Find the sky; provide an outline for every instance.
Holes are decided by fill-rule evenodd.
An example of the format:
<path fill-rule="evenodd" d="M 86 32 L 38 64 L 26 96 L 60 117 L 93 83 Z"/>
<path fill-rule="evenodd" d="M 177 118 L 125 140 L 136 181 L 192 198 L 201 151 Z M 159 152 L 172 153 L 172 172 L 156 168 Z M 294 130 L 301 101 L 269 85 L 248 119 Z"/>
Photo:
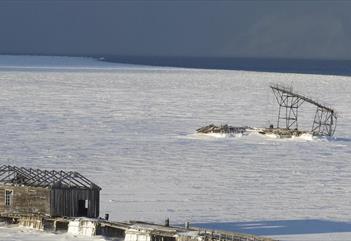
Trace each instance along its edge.
<path fill-rule="evenodd" d="M 350 60 L 351 56 L 351 1 L 323 1 L 317 0 L 295 1 L 222 1 L 179 0 L 150 1 L 77 0 L 0 0 L 0 54 L 31 54 L 85 56 L 112 56 L 221 57 L 279 58 Z"/>

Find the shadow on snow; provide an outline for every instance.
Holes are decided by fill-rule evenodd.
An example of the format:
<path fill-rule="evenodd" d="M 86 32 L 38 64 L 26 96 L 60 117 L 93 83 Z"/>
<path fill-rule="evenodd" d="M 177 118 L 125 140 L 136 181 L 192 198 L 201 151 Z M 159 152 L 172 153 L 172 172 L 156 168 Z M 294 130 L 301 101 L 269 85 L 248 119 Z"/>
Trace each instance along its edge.
<path fill-rule="evenodd" d="M 346 222 L 342 222 L 323 220 L 278 220 L 274 221 L 265 221 L 243 222 L 225 222 L 203 223 L 196 223 L 191 225 L 197 227 L 208 229 L 212 229 L 228 231 L 244 233 L 256 235 L 262 235 L 266 236 L 273 235 L 281 235 L 304 234 L 311 234 L 330 233 L 351 232 L 351 223 Z"/>

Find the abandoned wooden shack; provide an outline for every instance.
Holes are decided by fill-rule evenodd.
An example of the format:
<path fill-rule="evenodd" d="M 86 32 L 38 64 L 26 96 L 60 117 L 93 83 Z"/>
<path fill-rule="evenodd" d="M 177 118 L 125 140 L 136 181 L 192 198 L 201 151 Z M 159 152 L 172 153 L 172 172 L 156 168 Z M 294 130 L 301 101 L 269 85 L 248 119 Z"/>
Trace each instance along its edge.
<path fill-rule="evenodd" d="M 0 216 L 5 217 L 17 217 L 37 215 L 55 217 L 84 217 L 97 218 L 99 215 L 100 192 L 101 188 L 88 179 L 77 172 L 70 172 L 50 170 L 52 171 L 12 166 L 8 165 L 4 165 L 0 167 Z"/>

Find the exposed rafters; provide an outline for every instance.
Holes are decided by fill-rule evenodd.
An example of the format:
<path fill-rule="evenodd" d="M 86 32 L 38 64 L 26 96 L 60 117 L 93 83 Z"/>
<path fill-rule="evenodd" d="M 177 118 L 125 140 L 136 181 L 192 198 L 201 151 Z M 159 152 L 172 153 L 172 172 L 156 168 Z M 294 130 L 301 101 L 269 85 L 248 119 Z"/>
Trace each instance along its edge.
<path fill-rule="evenodd" d="M 4 165 L 0 167 L 0 182 L 7 184 L 15 184 L 32 186 L 39 187 L 49 187 L 72 188 L 97 189 L 102 189 L 94 183 L 77 172 L 71 172 L 60 171 L 50 170 L 52 171 L 45 170 L 28 168 L 12 166 L 8 165 Z"/>

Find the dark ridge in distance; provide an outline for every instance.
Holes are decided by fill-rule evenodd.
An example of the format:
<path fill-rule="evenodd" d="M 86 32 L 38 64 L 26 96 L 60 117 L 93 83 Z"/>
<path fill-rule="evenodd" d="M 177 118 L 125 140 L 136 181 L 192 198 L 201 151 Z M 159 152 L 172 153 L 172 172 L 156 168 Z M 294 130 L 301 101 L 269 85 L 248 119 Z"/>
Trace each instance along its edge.
<path fill-rule="evenodd" d="M 256 58 L 237 58 L 215 57 L 153 57 L 117 56 L 104 56 L 104 60 L 110 62 L 146 65 L 157 66 L 178 67 L 191 68 L 212 69 L 235 70 L 255 71 L 266 72 L 291 73 L 315 74 L 330 75 L 351 76 L 351 60 L 321 60 L 299 59 L 288 59 Z"/>

